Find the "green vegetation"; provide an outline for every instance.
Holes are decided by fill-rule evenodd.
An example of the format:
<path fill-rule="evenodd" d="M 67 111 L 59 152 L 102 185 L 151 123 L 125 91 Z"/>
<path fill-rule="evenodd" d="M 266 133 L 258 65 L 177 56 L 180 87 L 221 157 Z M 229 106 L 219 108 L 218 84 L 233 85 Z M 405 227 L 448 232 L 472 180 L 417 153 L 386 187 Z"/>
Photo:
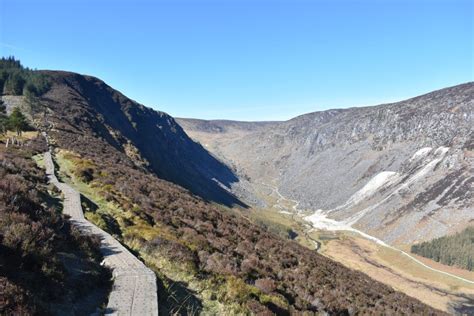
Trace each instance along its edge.
<path fill-rule="evenodd" d="M 32 157 L 32 158 L 40 168 L 44 169 L 45 168 L 44 155 L 43 153 L 40 153 L 33 156 Z"/>
<path fill-rule="evenodd" d="M 23 95 L 30 98 L 40 96 L 46 92 L 49 88 L 50 84 L 47 76 L 38 72 L 22 66 L 19 60 L 17 60 L 13 57 L 3 58 L 0 59 L 0 94 L 11 95 Z"/>
<path fill-rule="evenodd" d="M 15 132 L 17 136 L 21 136 L 24 131 L 32 130 L 31 126 L 30 126 L 26 117 L 21 111 L 18 107 L 14 108 L 9 117 L 6 112 L 6 106 L 0 98 L 0 135 L 5 135 L 7 131 L 11 131 Z"/>
<path fill-rule="evenodd" d="M 125 164 L 119 169 L 97 157 L 61 150 L 56 155 L 56 160 L 60 167 L 60 175 L 87 197 L 83 202 L 87 218 L 99 226 L 113 234 L 124 244 L 137 254 L 157 273 L 159 280 L 159 307 L 162 314 L 184 315 L 201 313 L 210 314 L 240 315 L 270 313 L 285 315 L 300 311 L 328 310 L 334 313 L 342 311 L 332 304 L 351 294 L 357 284 L 366 284 L 366 276 L 345 270 L 339 265 L 301 247 L 258 228 L 240 216 L 211 206 L 186 194 L 180 189 L 151 176 L 146 176 Z M 392 291 L 378 283 L 373 283 L 370 288 L 365 288 L 364 292 L 385 296 L 384 302 L 407 302 L 411 307 L 396 307 L 416 310 L 420 307 L 398 293 Z M 354 299 L 361 313 L 368 312 L 365 295 Z M 312 306 L 300 297 L 317 293 L 318 301 Z M 83 172 L 88 168 L 91 177 L 83 178 Z M 323 307 L 319 300 L 325 300 L 328 307 Z M 280 230 L 286 225 L 276 225 Z M 107 152 L 101 157 L 110 157 Z M 345 296 L 338 296 L 339 290 Z M 123 174 L 125 168 L 128 175 Z"/>
<path fill-rule="evenodd" d="M 429 241 L 414 245 L 411 247 L 411 251 L 416 254 L 429 258 L 441 263 L 462 268 L 471 271 L 474 269 L 474 226 L 471 226 L 460 232 L 451 236 L 446 236 Z"/>
<path fill-rule="evenodd" d="M 29 125 L 26 118 L 18 107 L 17 107 L 15 108 L 14 108 L 7 121 L 7 129 L 13 130 L 17 135 L 17 136 L 21 136 L 22 132 L 28 129 Z"/>
<path fill-rule="evenodd" d="M 288 239 L 294 239 L 300 234 L 294 231 L 299 231 L 301 227 L 292 219 L 288 216 L 274 211 L 263 209 L 259 209 L 256 211 L 246 211 L 241 214 L 246 215 L 250 216 L 249 220 L 267 230 L 283 238 Z"/>
<path fill-rule="evenodd" d="M 70 152 L 62 161 L 59 152 L 57 161 L 70 177 L 75 187 L 90 200 L 87 216 L 115 235 L 145 261 L 159 276 L 159 305 L 161 314 L 191 314 L 195 311 L 205 314 L 276 314 L 280 315 L 297 314 L 437 314 L 431 308 L 359 273 L 348 269 L 288 239 L 291 232 L 286 230 L 283 220 L 265 229 L 242 216 L 215 206 L 193 195 L 179 186 L 162 179 L 159 171 L 154 172 L 125 151 L 124 146 L 128 141 L 135 145 L 135 139 L 120 122 L 127 116 L 130 124 L 147 132 L 135 134 L 145 145 L 154 142 L 160 143 L 154 157 L 168 163 L 177 155 L 161 155 L 161 151 L 169 153 L 176 148 L 178 155 L 187 143 L 175 144 L 176 136 L 159 132 L 162 137 L 150 139 L 140 137 L 151 131 L 148 124 L 158 118 L 155 113 L 141 111 L 139 106 L 97 80 L 77 75 L 52 73 L 55 83 L 54 92 L 40 101 L 47 111 L 47 122 L 55 127 L 48 132 L 52 145 Z M 168 164 L 162 170 L 180 170 Z M 285 239 L 268 231 L 283 232 Z M 102 115 L 106 115 L 108 124 L 99 119 Z M 185 162 L 191 162 L 191 156 L 184 155 Z M 142 152 L 148 148 L 135 146 Z M 140 112 L 139 116 L 127 114 Z"/>
<path fill-rule="evenodd" d="M 6 133 L 8 124 L 8 117 L 6 111 L 6 107 L 3 101 L 0 98 L 0 135 L 2 135 Z"/>

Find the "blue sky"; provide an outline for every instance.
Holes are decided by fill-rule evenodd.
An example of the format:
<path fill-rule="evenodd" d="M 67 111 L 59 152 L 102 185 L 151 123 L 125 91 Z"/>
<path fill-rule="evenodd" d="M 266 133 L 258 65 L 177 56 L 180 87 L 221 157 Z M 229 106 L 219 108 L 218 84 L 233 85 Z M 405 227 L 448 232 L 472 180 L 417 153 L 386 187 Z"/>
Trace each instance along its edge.
<path fill-rule="evenodd" d="M 56 0 L 0 0 L 0 52 L 2 56 L 15 55 L 27 66 L 40 69 L 61 69 L 97 76 L 132 99 L 175 116 L 245 120 L 279 120 L 314 111 L 332 108 L 369 105 L 400 100 L 437 89 L 473 80 L 474 1 L 444 0 L 377 1 L 223 0 L 219 1 L 179 0 L 168 1 Z"/>

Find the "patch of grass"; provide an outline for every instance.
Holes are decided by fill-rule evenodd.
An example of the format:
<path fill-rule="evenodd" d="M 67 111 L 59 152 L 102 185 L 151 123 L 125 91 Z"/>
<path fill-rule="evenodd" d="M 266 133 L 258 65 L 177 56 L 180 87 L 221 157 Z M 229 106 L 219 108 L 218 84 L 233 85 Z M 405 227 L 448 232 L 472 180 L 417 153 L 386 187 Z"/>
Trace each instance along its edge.
<path fill-rule="evenodd" d="M 269 208 L 265 208 L 263 209 L 252 209 L 248 211 L 241 211 L 242 215 L 246 216 L 251 221 L 263 227 L 269 231 L 286 239 L 291 239 L 310 249 L 315 249 L 315 241 L 320 244 L 324 243 L 324 240 L 320 240 L 320 236 L 323 238 L 329 238 L 329 235 L 324 234 L 315 231 L 310 233 L 307 232 L 310 228 L 306 222 L 301 217 L 291 214 L 282 213 L 277 210 Z"/>
<path fill-rule="evenodd" d="M 93 168 L 95 167 L 91 161 L 81 159 L 79 156 L 67 151 L 59 150 L 56 154 L 55 161 L 59 167 L 58 175 L 61 181 L 69 184 L 78 190 L 86 198 L 82 200 L 86 218 L 101 228 L 117 236 L 121 236 L 120 222 L 125 223 L 129 223 L 129 218 L 134 216 L 130 212 L 126 212 L 117 205 L 111 201 L 107 201 L 101 193 L 108 189 L 92 181 L 88 183 L 84 182 L 82 177 L 77 172 L 77 168 Z"/>
<path fill-rule="evenodd" d="M 32 158 L 40 168 L 45 169 L 44 158 L 43 154 L 36 154 L 38 155 L 34 155 Z"/>
<path fill-rule="evenodd" d="M 334 231 L 329 231 L 313 230 L 307 234 L 313 239 L 320 243 L 320 247 L 318 251 L 323 254 L 324 254 L 332 240 L 340 240 L 346 238 L 344 232 Z"/>
<path fill-rule="evenodd" d="M 10 138 L 14 138 L 22 142 L 29 140 L 32 140 L 38 137 L 39 133 L 38 131 L 27 131 L 23 132 L 21 136 L 17 136 L 16 132 L 8 131 L 4 134 L 0 134 L 0 141 L 4 143 Z"/>
<path fill-rule="evenodd" d="M 184 291 L 183 287 L 193 292 L 195 296 L 201 300 L 202 306 L 200 312 L 204 314 L 214 315 L 223 314 L 227 307 L 220 303 L 210 290 L 214 290 L 213 285 L 206 279 L 199 279 L 194 272 L 187 267 L 174 261 L 169 260 L 158 252 L 154 251 L 143 251 L 143 245 L 136 239 L 128 239 L 128 244 L 135 250 L 140 251 L 142 257 L 146 264 L 155 271 L 158 277 L 162 282 L 160 290 L 161 291 L 160 302 L 168 306 L 167 309 L 171 310 L 175 305 L 179 304 L 179 297 L 174 297 L 180 293 L 175 293 L 177 284 L 183 285 L 180 291 Z M 169 301 L 176 299 L 176 302 Z"/>

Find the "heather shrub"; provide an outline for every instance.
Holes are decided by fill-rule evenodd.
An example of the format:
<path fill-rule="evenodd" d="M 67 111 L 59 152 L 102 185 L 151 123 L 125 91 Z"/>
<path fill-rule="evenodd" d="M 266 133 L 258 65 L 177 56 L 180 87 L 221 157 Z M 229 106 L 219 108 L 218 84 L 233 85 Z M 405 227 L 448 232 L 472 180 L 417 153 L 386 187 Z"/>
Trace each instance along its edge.
<path fill-rule="evenodd" d="M 100 197 L 112 202 L 128 215 L 133 214 L 124 231 L 124 240 L 152 263 L 163 258 L 184 270 L 191 264 L 196 270 L 188 269 L 194 281 L 207 286 L 204 290 L 212 293 L 211 297 L 227 305 L 238 305 L 241 313 L 252 313 L 301 314 L 324 313 L 345 315 L 350 311 L 361 314 L 422 314 L 433 314 L 437 312 L 416 300 L 395 291 L 391 288 L 371 279 L 364 274 L 351 270 L 286 238 L 292 233 L 286 231 L 283 239 L 270 231 L 252 223 L 243 217 L 227 211 L 193 195 L 188 191 L 163 179 L 164 175 L 130 157 L 123 146 L 129 141 L 139 143 L 140 139 L 127 139 L 125 127 L 120 126 L 111 119 L 101 114 L 105 112 L 130 119 L 127 115 L 134 111 L 140 111 L 139 106 L 122 96 L 114 102 L 108 102 L 105 108 L 101 102 L 90 102 L 74 89 L 69 89 L 65 83 L 88 90 L 88 95 L 94 96 L 96 91 L 104 101 L 117 94 L 109 88 L 93 88 L 91 78 L 58 75 L 46 97 L 56 101 L 46 102 L 51 111 L 49 118 L 56 128 L 50 134 L 59 148 L 73 152 L 73 156 L 91 162 L 95 177 L 89 184 Z M 166 143 L 167 137 L 156 141 Z M 119 217 L 118 210 L 113 215 Z"/>
<path fill-rule="evenodd" d="M 22 315 L 37 314 L 46 315 L 51 313 L 52 304 L 65 303 L 71 304 L 81 299 L 85 295 L 80 293 L 83 288 L 79 284 L 88 283 L 88 285 L 106 289 L 109 285 L 107 281 L 110 277 L 108 271 L 99 265 L 102 258 L 99 250 L 100 240 L 94 236 L 85 236 L 64 217 L 60 213 L 60 205 L 49 194 L 44 172 L 36 166 L 31 157 L 44 149 L 44 141 L 40 138 L 32 141 L 25 146 L 20 148 L 0 146 L 0 315 Z M 79 278 L 71 275 L 64 260 L 65 255 L 79 262 L 85 262 L 80 264 L 84 270 Z"/>

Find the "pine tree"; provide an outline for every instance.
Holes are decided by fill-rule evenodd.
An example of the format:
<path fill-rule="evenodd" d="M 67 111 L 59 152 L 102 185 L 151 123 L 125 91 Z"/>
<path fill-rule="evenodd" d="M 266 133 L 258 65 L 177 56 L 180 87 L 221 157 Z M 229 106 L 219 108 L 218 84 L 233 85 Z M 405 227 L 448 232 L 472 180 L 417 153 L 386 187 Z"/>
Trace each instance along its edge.
<path fill-rule="evenodd" d="M 10 129 L 14 130 L 17 134 L 19 136 L 21 136 L 21 134 L 24 130 L 28 128 L 28 124 L 26 118 L 17 106 L 16 108 L 14 108 L 8 120 L 8 125 Z"/>

